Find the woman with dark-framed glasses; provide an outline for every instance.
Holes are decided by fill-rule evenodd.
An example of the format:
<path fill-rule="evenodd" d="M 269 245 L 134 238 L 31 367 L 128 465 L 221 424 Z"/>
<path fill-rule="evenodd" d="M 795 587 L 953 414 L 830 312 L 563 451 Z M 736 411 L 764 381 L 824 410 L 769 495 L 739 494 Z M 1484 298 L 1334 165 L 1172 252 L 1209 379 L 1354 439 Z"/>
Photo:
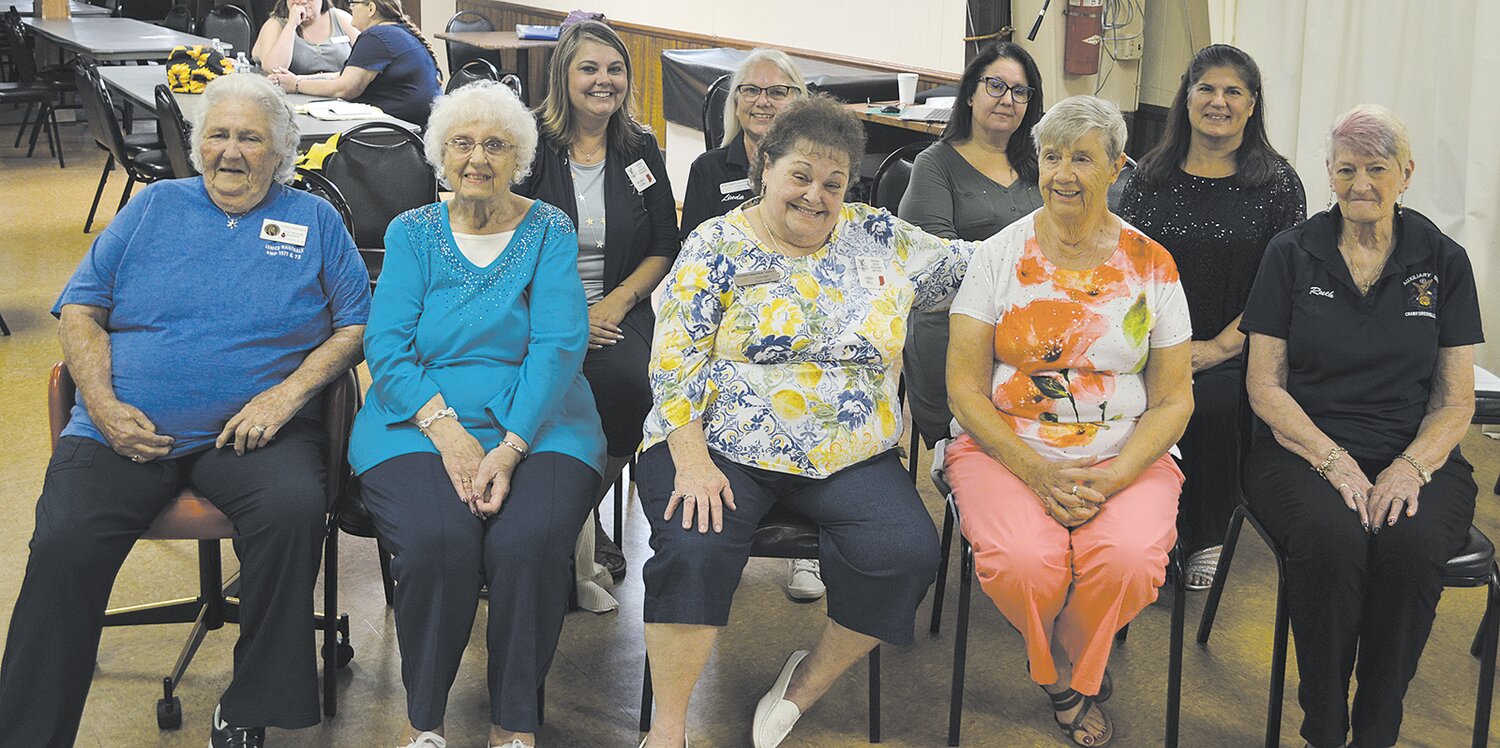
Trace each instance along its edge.
<path fill-rule="evenodd" d="M 941 140 L 916 157 L 909 186 L 897 211 L 900 217 L 942 238 L 983 241 L 1042 206 L 1038 183 L 1037 157 L 1030 132 L 1044 111 L 1040 72 L 1031 56 L 1018 45 L 1005 42 L 987 46 L 965 69 L 953 110 Z M 950 435 L 951 418 L 945 383 L 945 359 L 949 336 L 947 311 L 914 312 L 909 322 L 904 362 L 908 396 L 914 427 L 929 445 Z"/>
<path fill-rule="evenodd" d="M 450 200 L 405 212 L 386 230 L 386 260 L 364 345 L 374 383 L 355 422 L 349 455 L 380 538 L 392 551 L 397 631 L 410 722 L 396 741 L 407 748 L 443 748 L 446 702 L 471 632 L 481 584 L 489 586 L 487 641 L 491 695 L 488 745 L 500 748 L 532 748 L 538 723 L 537 695 L 557 643 L 568 601 L 573 541 L 593 505 L 605 459 L 604 441 L 592 394 L 581 372 L 589 330 L 588 313 L 576 267 L 578 250 L 574 227 L 561 209 L 511 193 L 510 187 L 525 175 L 538 141 L 534 121 L 509 87 L 483 80 L 437 99 L 425 137 L 427 158 L 454 193 Z"/>

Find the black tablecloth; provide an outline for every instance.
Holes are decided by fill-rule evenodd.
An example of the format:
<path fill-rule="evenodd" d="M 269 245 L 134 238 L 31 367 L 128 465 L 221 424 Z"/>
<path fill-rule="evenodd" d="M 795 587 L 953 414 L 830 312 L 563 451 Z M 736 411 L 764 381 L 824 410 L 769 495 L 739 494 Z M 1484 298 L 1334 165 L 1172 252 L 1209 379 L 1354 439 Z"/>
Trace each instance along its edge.
<path fill-rule="evenodd" d="M 728 48 L 694 50 L 667 50 L 662 52 L 662 66 L 664 113 L 668 121 L 701 130 L 702 106 L 708 87 L 718 78 L 733 71 L 748 55 L 750 51 Z M 868 100 L 895 100 L 898 95 L 896 73 L 869 70 L 793 56 L 794 60 L 805 77 L 809 90 L 825 92 L 847 102 L 862 102 Z"/>

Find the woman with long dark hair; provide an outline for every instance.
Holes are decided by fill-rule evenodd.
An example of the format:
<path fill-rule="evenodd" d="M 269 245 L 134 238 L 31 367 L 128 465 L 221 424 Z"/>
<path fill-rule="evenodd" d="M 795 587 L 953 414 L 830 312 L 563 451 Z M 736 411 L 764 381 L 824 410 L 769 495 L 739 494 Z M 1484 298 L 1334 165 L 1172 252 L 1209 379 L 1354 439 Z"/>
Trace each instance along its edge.
<path fill-rule="evenodd" d="M 1186 482 L 1179 506 L 1179 534 L 1187 556 L 1187 588 L 1208 589 L 1216 570 L 1222 541 L 1233 507 L 1239 465 L 1235 414 L 1242 382 L 1240 355 L 1245 336 L 1237 329 L 1260 259 L 1273 236 L 1305 219 L 1305 198 L 1301 182 L 1290 164 L 1270 145 L 1265 128 L 1265 105 L 1259 68 L 1247 53 L 1228 45 L 1210 45 L 1197 53 L 1182 78 L 1161 141 L 1142 159 L 1125 190 L 1118 214 L 1167 248 L 1177 263 L 1193 323 L 1192 360 L 1196 409 L 1179 445 Z"/>
<path fill-rule="evenodd" d="M 949 122 L 941 140 L 916 157 L 909 187 L 898 209 L 900 217 L 942 238 L 982 241 L 1043 205 L 1039 191 L 1037 156 L 1030 132 L 1044 111 L 1040 72 L 1031 56 L 1017 44 L 1002 42 L 987 47 L 966 66 Z M 944 365 L 948 339 L 948 312 L 918 312 L 909 321 L 904 369 L 914 426 L 929 445 L 949 435 L 951 416 L 947 402 Z"/>
<path fill-rule="evenodd" d="M 566 28 L 552 57 L 548 94 L 537 112 L 540 142 L 530 176 L 515 189 L 518 193 L 562 208 L 578 227 L 579 269 L 589 305 L 589 350 L 583 366 L 599 408 L 609 456 L 602 484 L 606 492 L 641 443 L 642 427 L 652 403 L 646 369 L 655 320 L 649 296 L 669 271 L 679 246 L 675 202 L 656 137 L 632 117 L 631 60 L 623 41 L 606 23 L 589 21 Z M 619 550 L 596 525 L 597 559 L 619 580 L 626 568 Z"/>

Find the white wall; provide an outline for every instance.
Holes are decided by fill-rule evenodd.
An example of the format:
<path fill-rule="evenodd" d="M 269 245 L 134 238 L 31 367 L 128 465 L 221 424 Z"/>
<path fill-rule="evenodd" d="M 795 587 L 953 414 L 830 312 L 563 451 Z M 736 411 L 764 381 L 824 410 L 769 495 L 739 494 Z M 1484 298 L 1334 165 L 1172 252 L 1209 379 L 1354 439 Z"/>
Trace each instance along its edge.
<path fill-rule="evenodd" d="M 755 2 L 706 2 L 699 0 L 593 0 L 585 4 L 574 0 L 529 0 L 526 4 L 565 12 L 582 6 L 622 21 L 781 46 L 788 46 L 957 73 L 962 70 L 965 0 L 937 0 L 931 3 L 908 0 L 870 0 L 857 4 L 845 2 L 809 2 L 805 0 L 759 0 Z"/>

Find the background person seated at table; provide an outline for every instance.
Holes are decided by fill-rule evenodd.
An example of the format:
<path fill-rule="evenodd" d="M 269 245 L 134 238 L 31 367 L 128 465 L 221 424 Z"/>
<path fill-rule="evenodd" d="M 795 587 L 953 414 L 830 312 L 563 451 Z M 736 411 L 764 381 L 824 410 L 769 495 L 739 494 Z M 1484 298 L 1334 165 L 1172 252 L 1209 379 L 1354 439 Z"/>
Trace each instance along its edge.
<path fill-rule="evenodd" d="M 1414 171 L 1406 128 L 1389 110 L 1364 104 L 1337 118 L 1327 137 L 1327 171 L 1335 205 L 1271 240 L 1245 308 L 1240 328 L 1250 336 L 1247 382 L 1251 407 L 1264 424 L 1254 434 L 1246 467 L 1246 493 L 1254 514 L 1287 553 L 1287 600 L 1300 680 L 1297 697 L 1304 713 L 1300 734 L 1314 748 L 1342 747 L 1352 719 L 1353 742 L 1358 748 L 1383 748 L 1397 744 L 1405 694 L 1428 636 L 1442 589 L 1441 569 L 1465 544 L 1475 509 L 1476 483 L 1459 447 L 1474 412 L 1473 350 L 1483 339 L 1474 275 L 1465 251 L 1424 216 L 1399 204 Z M 1351 714 L 1347 702 L 1351 673 L 1359 682 Z"/>
<path fill-rule="evenodd" d="M 0 746 L 72 746 L 95 668 L 103 616 L 115 575 L 138 537 L 185 486 L 190 486 L 228 515 L 235 527 L 242 609 L 233 675 L 212 718 L 211 748 L 259 748 L 267 725 L 291 729 L 315 725 L 320 717 L 312 600 L 327 507 L 320 391 L 358 362 L 369 305 L 368 276 L 341 218 L 326 201 L 282 184 L 291 178 L 299 135 L 282 93 L 259 76 L 233 75 L 209 82 L 192 128 L 192 158 L 202 177 L 151 183 L 131 200 L 90 248 L 56 303 L 63 354 L 80 396 L 47 468 L 25 575 L 12 616 L 0 678 Z M 269 242 L 261 237 L 268 225 L 307 231 L 303 241 Z"/>
<path fill-rule="evenodd" d="M 706 219 L 726 214 L 752 196 L 748 177 L 749 164 L 754 161 L 757 147 L 770 127 L 774 116 L 803 93 L 801 73 L 789 56 L 779 50 L 754 49 L 737 68 L 730 79 L 723 115 L 725 130 L 723 145 L 700 155 L 693 163 L 689 174 L 682 212 L 680 235 L 683 240 Z M 819 600 L 825 592 L 817 560 L 789 559 L 785 591 L 795 601 Z"/>
<path fill-rule="evenodd" d="M 700 154 L 691 165 L 683 203 L 680 236 L 682 240 L 707 219 L 724 215 L 753 196 L 749 183 L 749 164 L 754 161 L 757 146 L 769 129 L 774 116 L 803 93 L 804 78 L 793 60 L 781 50 L 758 48 L 752 50 L 730 76 L 723 112 L 724 136 L 720 146 Z"/>
<path fill-rule="evenodd" d="M 1289 163 L 1269 143 L 1265 127 L 1266 104 L 1258 66 L 1246 53 L 1229 45 L 1210 45 L 1196 55 L 1183 76 L 1167 118 L 1166 132 L 1157 146 L 1141 160 L 1123 193 L 1119 215 L 1170 250 L 1178 267 L 1194 328 L 1192 351 L 1194 413 L 1179 444 L 1185 481 L 1179 504 L 1179 534 L 1186 556 L 1186 588 L 1198 591 L 1210 587 L 1239 490 L 1239 455 L 1237 415 L 1243 389 L 1241 353 L 1245 335 L 1238 330 L 1239 316 L 1270 238 L 1305 219 L 1305 197 L 1301 181 Z"/>
<path fill-rule="evenodd" d="M 396 741 L 411 748 L 441 748 L 446 703 L 472 630 L 481 584 L 488 583 L 489 745 L 516 748 L 536 746 L 537 694 L 553 656 L 568 603 L 574 537 L 592 509 L 604 463 L 604 441 L 591 393 L 580 371 L 588 334 L 587 308 L 576 268 L 577 240 L 564 212 L 510 191 L 530 163 L 538 141 L 534 120 L 509 87 L 482 80 L 438 99 L 425 140 L 428 159 L 454 193 L 451 200 L 402 213 L 386 232 L 387 257 L 365 340 L 373 387 L 356 419 L 349 452 L 379 536 L 392 552 L 396 618 L 410 726 Z"/>
<path fill-rule="evenodd" d="M 264 69 L 285 69 L 300 75 L 339 72 L 350 54 L 352 44 L 359 34 L 350 13 L 330 5 L 332 0 L 278 0 L 254 44 L 251 57 Z"/>
<path fill-rule="evenodd" d="M 909 185 L 897 214 L 936 236 L 982 242 L 1041 206 L 1036 155 L 1030 132 L 1044 111 L 1041 75 L 1032 57 L 1018 45 L 1006 42 L 986 46 L 965 68 L 950 119 L 941 139 L 916 157 Z M 950 331 L 947 311 L 915 311 L 909 321 L 904 359 L 908 401 L 914 426 L 929 446 L 950 435 L 952 416 L 948 404 L 944 369 Z"/>
<path fill-rule="evenodd" d="M 537 111 L 541 140 L 530 176 L 515 189 L 519 193 L 564 209 L 578 229 L 578 269 L 589 305 L 590 339 L 583 370 L 591 385 L 606 436 L 608 457 L 600 500 L 640 445 L 643 423 L 652 401 L 646 373 L 655 318 L 650 296 L 667 273 L 679 248 L 676 207 L 666 169 L 655 135 L 633 118 L 630 56 L 622 40 L 608 25 L 593 20 L 566 27 L 552 53 L 547 96 Z M 618 547 L 595 523 L 596 559 L 618 580 L 625 572 L 625 560 Z"/>
<path fill-rule="evenodd" d="M 976 575 L 983 589 L 1025 640 L 1030 677 L 1047 692 L 1058 726 L 1079 746 L 1102 746 L 1113 738 L 1113 723 L 1098 704 L 1112 694 L 1106 671 L 1115 632 L 1155 599 L 1176 535 L 1177 498 L 1184 478 L 1168 451 L 1181 435 L 1192 409 L 1189 314 L 1172 258 L 1165 249 L 1109 212 L 1106 193 L 1125 163 L 1126 126 L 1116 105 L 1093 96 L 1074 96 L 1050 108 L 1035 127 L 1043 207 L 980 246 L 953 306 L 948 361 L 949 396 L 963 433 L 946 452 L 946 471 L 962 516 L 962 532 L 973 544 Z M 1053 645 L 1060 645 L 1067 662 L 1056 662 Z"/>
<path fill-rule="evenodd" d="M 351 0 L 352 22 L 360 32 L 344 66 L 337 75 L 302 76 L 284 69 L 274 71 L 269 77 L 287 92 L 337 98 L 374 105 L 388 115 L 425 127 L 433 101 L 441 93 L 439 68 L 432 47 L 402 10 L 400 0 Z"/>
<path fill-rule="evenodd" d="M 828 96 L 800 98 L 779 114 L 759 148 L 750 176 L 760 197 L 693 231 L 666 288 L 652 349 L 652 413 L 647 421 L 638 484 L 655 554 L 644 566 L 646 639 L 658 712 L 646 746 L 678 748 L 684 744 L 689 699 L 721 628 L 725 626 L 756 527 L 777 502 L 820 525 L 820 559 L 827 587 L 828 622 L 812 651 L 796 650 L 755 710 L 752 733 L 755 748 L 775 748 L 836 679 L 880 642 L 912 644 L 915 610 L 931 584 L 938 561 L 936 530 L 894 447 L 903 431 L 896 375 L 909 310 L 941 306 L 955 293 L 975 245 L 935 238 L 879 209 L 843 202 L 863 153 L 864 131 L 856 117 Z"/>

